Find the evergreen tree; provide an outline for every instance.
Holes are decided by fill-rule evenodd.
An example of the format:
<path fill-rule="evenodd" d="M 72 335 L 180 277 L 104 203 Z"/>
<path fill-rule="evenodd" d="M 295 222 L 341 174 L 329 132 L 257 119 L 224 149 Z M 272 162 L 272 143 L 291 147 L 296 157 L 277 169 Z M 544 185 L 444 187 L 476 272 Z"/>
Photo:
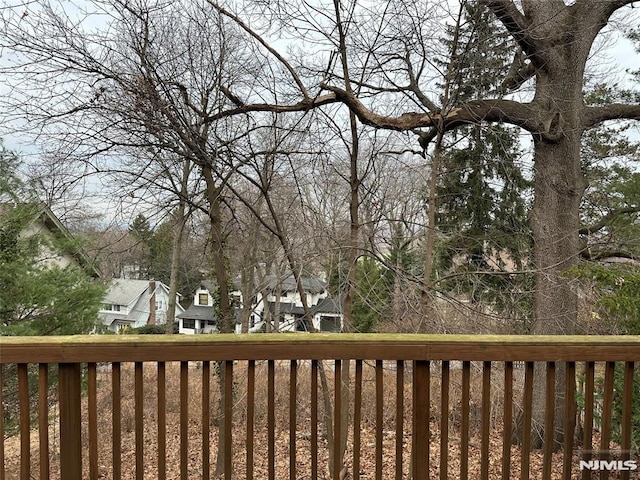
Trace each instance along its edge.
<path fill-rule="evenodd" d="M 88 333 L 95 327 L 98 310 L 104 294 L 104 287 L 90 278 L 79 266 L 59 267 L 49 260 L 53 252 L 63 252 L 78 246 L 70 244 L 70 239 L 36 233 L 23 235 L 37 219 L 43 208 L 35 202 L 16 203 L 17 200 L 32 198 L 30 191 L 15 173 L 19 160 L 15 155 L 3 149 L 0 153 L 0 199 L 7 200 L 0 204 L 0 335 L 43 335 Z"/>
<path fill-rule="evenodd" d="M 531 282 L 526 276 L 497 274 L 522 269 L 529 255 L 530 233 L 527 224 L 527 194 L 531 184 L 524 177 L 519 163 L 522 153 L 519 144 L 517 130 L 503 125 L 493 125 L 488 128 L 476 125 L 460 128 L 446 138 L 450 145 L 444 152 L 442 171 L 438 181 L 436 223 L 441 236 L 437 267 L 440 272 L 464 274 L 445 284 L 446 289 L 457 295 L 466 294 L 475 302 L 486 302 L 512 318 L 526 319 L 530 311 L 527 283 Z M 447 44 L 457 66 L 455 78 L 451 79 L 450 91 L 455 102 L 479 100 L 502 89 L 498 79 L 503 78 L 511 62 L 512 40 L 499 30 L 491 13 L 481 4 L 470 2 L 465 5 L 464 19 L 457 33 L 457 44 L 452 40 L 455 33 L 452 29 Z"/>
<path fill-rule="evenodd" d="M 588 324 L 596 331 L 611 331 L 619 333 L 636 334 L 640 333 L 640 172 L 640 145 L 630 140 L 627 134 L 629 124 L 603 125 L 585 134 L 582 148 L 582 168 L 588 183 L 582 203 L 581 214 L 582 227 L 580 231 L 583 246 L 582 257 L 583 261 L 571 270 L 570 275 L 581 279 L 585 284 L 584 290 L 590 293 L 592 305 Z M 616 100 L 623 96 L 632 94 L 610 86 L 598 85 L 585 97 L 590 104 L 597 105 Z"/>
<path fill-rule="evenodd" d="M 169 286 L 171 279 L 171 268 L 175 226 L 176 220 L 175 215 L 172 214 L 156 228 L 148 242 L 149 254 L 148 278 L 158 280 Z M 183 235 L 181 252 L 177 274 L 177 291 L 184 294 L 195 291 L 202 279 L 202 264 L 208 260 L 202 250 L 194 252 L 195 246 L 188 232 Z"/>
<path fill-rule="evenodd" d="M 133 270 L 132 274 L 137 279 L 149 279 L 152 257 L 151 244 L 154 234 L 154 232 L 147 218 L 142 214 L 138 214 L 129 226 L 129 233 L 135 238 L 136 242 L 134 251 L 132 252 Z"/>
<path fill-rule="evenodd" d="M 356 263 L 356 286 L 354 290 L 353 311 L 353 331 L 359 333 L 367 333 L 374 332 L 381 321 L 390 316 L 392 307 L 392 298 L 391 298 L 393 275 L 383 264 L 374 258 L 367 256 L 361 256 Z M 328 283 L 328 289 L 332 298 L 341 298 L 345 283 L 348 270 L 345 261 L 336 263 L 329 276 Z"/>
<path fill-rule="evenodd" d="M 388 276 L 389 271 L 378 261 L 370 257 L 361 257 L 356 264 L 356 274 L 357 282 L 353 306 L 354 331 L 361 333 L 376 332 L 376 327 L 382 319 L 388 318 L 391 308 L 391 287 Z"/>

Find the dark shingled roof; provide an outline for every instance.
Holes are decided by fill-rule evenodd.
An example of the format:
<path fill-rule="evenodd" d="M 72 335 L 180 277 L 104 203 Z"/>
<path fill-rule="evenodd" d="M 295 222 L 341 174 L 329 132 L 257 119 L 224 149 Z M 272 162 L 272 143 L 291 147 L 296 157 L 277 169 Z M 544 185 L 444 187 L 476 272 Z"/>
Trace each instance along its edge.
<path fill-rule="evenodd" d="M 274 275 L 268 275 L 265 279 L 265 283 L 267 288 L 273 291 L 279 287 L 283 291 L 290 291 L 294 292 L 297 291 L 297 286 L 295 278 L 292 274 L 290 274 L 283 278 L 278 283 L 278 277 Z M 302 277 L 301 279 L 304 291 L 314 294 L 320 294 L 326 289 L 326 283 L 318 279 L 306 277 Z"/>
<path fill-rule="evenodd" d="M 202 320 L 217 321 L 217 318 L 214 317 L 214 310 L 212 306 L 191 305 L 186 311 L 176 316 L 178 318 L 198 320 Z"/>
<path fill-rule="evenodd" d="M 342 309 L 339 301 L 329 298 L 325 298 L 320 301 L 313 309 L 314 313 L 329 313 L 340 314 L 342 313 Z"/>

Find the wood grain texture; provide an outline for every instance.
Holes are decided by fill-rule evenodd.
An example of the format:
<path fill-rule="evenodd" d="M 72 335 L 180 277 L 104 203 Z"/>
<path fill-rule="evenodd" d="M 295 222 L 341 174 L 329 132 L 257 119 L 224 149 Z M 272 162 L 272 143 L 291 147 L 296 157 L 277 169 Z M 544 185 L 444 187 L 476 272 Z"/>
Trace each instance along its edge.
<path fill-rule="evenodd" d="M 0 338 L 0 363 L 55 363 L 110 362 L 250 360 L 353 359 L 496 361 L 640 361 L 640 336 L 546 336 L 474 335 L 353 334 L 307 334 L 295 336 L 284 334 L 216 334 L 212 335 L 112 336 L 11 337 Z"/>

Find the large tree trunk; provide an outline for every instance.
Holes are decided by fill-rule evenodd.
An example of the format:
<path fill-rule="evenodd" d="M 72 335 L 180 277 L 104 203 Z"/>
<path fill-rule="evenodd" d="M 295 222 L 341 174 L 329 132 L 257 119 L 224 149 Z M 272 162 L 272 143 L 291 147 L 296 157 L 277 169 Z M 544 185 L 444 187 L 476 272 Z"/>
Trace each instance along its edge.
<path fill-rule="evenodd" d="M 580 331 L 578 323 L 578 293 L 572 287 L 566 271 L 578 262 L 580 247 L 578 231 L 580 227 L 579 208 L 586 185 L 581 169 L 580 150 L 583 127 L 580 116 L 583 108 L 583 84 L 584 70 L 592 39 L 585 35 L 578 41 L 567 42 L 566 35 L 572 36 L 580 28 L 587 32 L 580 20 L 564 11 L 562 15 L 552 15 L 559 6 L 545 5 L 534 11 L 543 19 L 555 18 L 544 29 L 548 39 L 540 41 L 538 51 L 545 64 L 539 66 L 536 78 L 536 94 L 533 102 L 543 130 L 533 134 L 534 146 L 535 198 L 531 214 L 531 225 L 534 243 L 533 256 L 535 275 L 532 334 L 574 334 Z M 563 426 L 565 415 L 564 395 L 565 371 L 562 365 L 558 365 L 556 379 L 556 412 L 553 436 L 555 449 L 559 448 L 564 437 Z M 533 403 L 533 419 L 532 448 L 540 448 L 550 433 L 544 431 L 544 389 L 535 389 Z M 544 365 L 536 365 L 534 383 L 544 385 Z M 582 18 L 583 23 L 591 20 Z"/>
<path fill-rule="evenodd" d="M 563 274 L 568 268 L 577 263 L 579 250 L 578 234 L 579 224 L 579 205 L 584 189 L 584 182 L 579 162 L 580 133 L 572 132 L 556 143 L 537 141 L 535 159 L 535 198 L 531 219 L 531 224 L 534 237 L 534 259 L 535 269 L 534 314 L 531 334 L 574 334 L 580 331 L 578 323 L 578 293 L 571 287 L 569 278 Z M 556 370 L 556 399 L 554 433 L 554 451 L 561 447 L 564 438 L 563 425 L 565 414 L 564 395 L 565 369 L 560 363 Z M 545 438 L 551 432 L 544 432 L 545 389 L 535 389 L 533 401 L 533 436 L 531 444 L 533 449 L 542 448 Z M 536 385 L 545 385 L 545 364 L 535 364 L 534 381 Z"/>
<path fill-rule="evenodd" d="M 571 288 L 569 280 L 563 273 L 578 261 L 580 246 L 578 232 L 580 226 L 579 217 L 579 207 L 585 186 L 579 160 L 580 140 L 579 133 L 572 133 L 557 143 L 537 141 L 535 149 L 535 199 L 531 216 L 531 224 L 534 241 L 535 287 L 534 298 L 534 316 L 531 334 L 567 334 L 578 333 L 577 317 L 578 305 L 577 292 Z"/>

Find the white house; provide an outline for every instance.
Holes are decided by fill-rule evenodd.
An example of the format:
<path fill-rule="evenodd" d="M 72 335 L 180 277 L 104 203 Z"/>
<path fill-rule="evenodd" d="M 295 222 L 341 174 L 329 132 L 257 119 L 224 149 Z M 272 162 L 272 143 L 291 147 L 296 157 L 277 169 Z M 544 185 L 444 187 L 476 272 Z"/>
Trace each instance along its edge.
<path fill-rule="evenodd" d="M 268 330 L 273 331 L 288 332 L 295 331 L 340 332 L 343 328 L 343 316 L 341 306 L 339 302 L 328 297 L 325 282 L 316 278 L 302 277 L 301 281 L 306 297 L 306 302 L 311 314 L 312 325 L 308 325 L 304 318 L 302 299 L 298 290 L 295 277 L 290 273 L 283 278 L 272 275 L 266 276 L 263 287 L 259 288 L 252 302 L 248 328 L 250 332 L 264 331 Z M 243 299 L 240 290 L 234 292 L 242 304 Z M 239 333 L 242 326 L 238 324 L 236 328 Z"/>
<path fill-rule="evenodd" d="M 187 310 L 176 316 L 178 320 L 178 332 L 184 334 L 209 333 L 215 333 L 218 331 L 217 324 L 217 320 L 214 316 L 214 304 L 211 292 L 215 286 L 212 283 L 204 281 L 195 292 L 192 305 Z"/>
<path fill-rule="evenodd" d="M 136 328 L 146 325 L 166 325 L 169 300 L 169 287 L 162 282 L 151 280 L 112 279 L 99 314 L 106 328 L 113 332 L 117 332 L 126 327 Z M 176 301 L 176 314 L 184 313 L 184 308 Z"/>
<path fill-rule="evenodd" d="M 299 331 L 338 332 L 342 331 L 344 322 L 340 302 L 327 297 L 326 283 L 318 279 L 305 277 L 301 279 L 311 317 L 311 326 L 304 319 L 304 311 L 293 274 L 280 279 L 275 276 L 268 276 L 263 284 L 252 297 L 249 307 L 249 322 L 248 329 L 250 333 L 270 331 L 289 332 Z M 195 294 L 192 306 L 185 312 L 179 315 L 179 332 L 188 334 L 217 332 L 217 319 L 214 315 L 212 291 L 215 286 L 211 283 L 203 282 Z M 236 310 L 236 333 L 241 333 L 240 313 L 245 305 L 242 292 L 238 289 L 231 292 L 232 302 Z"/>
<path fill-rule="evenodd" d="M 85 253 L 78 242 L 47 205 L 43 203 L 15 205 L 15 204 L 0 203 L 0 216 L 17 208 L 21 208 L 29 216 L 24 223 L 24 228 L 19 232 L 20 239 L 38 239 L 38 262 L 46 268 L 55 267 L 65 268 L 71 265 L 79 267 L 84 270 L 86 274 L 93 278 L 99 278 L 101 275 L 95 264 Z"/>

